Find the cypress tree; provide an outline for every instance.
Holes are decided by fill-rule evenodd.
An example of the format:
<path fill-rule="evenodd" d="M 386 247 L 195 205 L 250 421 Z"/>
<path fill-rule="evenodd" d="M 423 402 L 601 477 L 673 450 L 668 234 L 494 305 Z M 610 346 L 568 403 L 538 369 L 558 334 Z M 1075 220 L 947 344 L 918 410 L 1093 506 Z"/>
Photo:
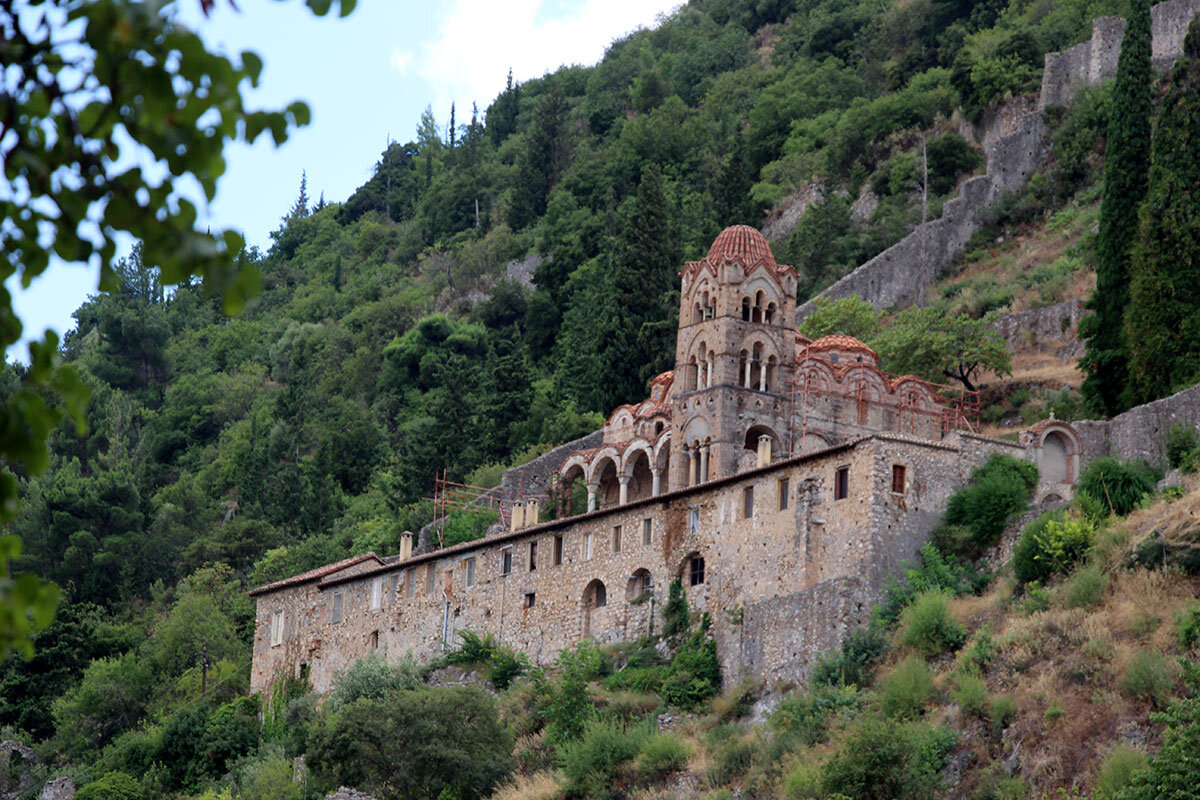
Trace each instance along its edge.
<path fill-rule="evenodd" d="M 505 139 L 516 131 L 519 110 L 520 90 L 519 84 L 514 84 L 512 71 L 510 67 L 507 78 L 506 87 L 487 110 L 486 119 L 487 132 L 495 145 L 501 144 Z"/>
<path fill-rule="evenodd" d="M 1129 346 L 1130 377 L 1126 399 L 1130 405 L 1157 399 L 1196 381 L 1200 374 L 1200 24 L 1193 20 L 1184 43 L 1184 57 L 1174 68 L 1154 134 L 1148 194 L 1140 216 L 1140 236 L 1133 254 L 1129 306 L 1126 312 L 1126 335 Z"/>
<path fill-rule="evenodd" d="M 645 397 L 647 380 L 671 367 L 677 315 L 676 275 L 679 265 L 678 242 L 670 224 L 664 179 L 659 166 L 652 164 L 644 168 L 635 201 L 614 249 L 613 260 L 601 313 L 613 321 L 613 334 L 605 338 L 601 352 L 601 370 L 607 389 L 607 409 L 621 403 L 636 402 Z"/>
<path fill-rule="evenodd" d="M 1091 312 L 1080 328 L 1087 347 L 1079 367 L 1086 372 L 1082 390 L 1086 402 L 1096 411 L 1112 415 L 1122 410 L 1124 388 L 1129 376 L 1123 319 L 1129 296 L 1129 271 L 1132 245 L 1137 236 L 1139 207 L 1146 195 L 1149 167 L 1152 64 L 1149 0 L 1132 0 L 1119 59 L 1106 147 L 1104 181 L 1097 242 L 1097 287 L 1087 306 Z"/>
<path fill-rule="evenodd" d="M 536 108 L 528 132 L 526 146 L 519 159 L 514 186 L 513 198 L 508 217 L 509 226 L 514 230 L 520 230 L 533 223 L 545 213 L 549 194 L 557 180 L 566 160 L 566 146 L 563 134 L 567 108 L 565 99 L 556 87 L 541 98 Z"/>

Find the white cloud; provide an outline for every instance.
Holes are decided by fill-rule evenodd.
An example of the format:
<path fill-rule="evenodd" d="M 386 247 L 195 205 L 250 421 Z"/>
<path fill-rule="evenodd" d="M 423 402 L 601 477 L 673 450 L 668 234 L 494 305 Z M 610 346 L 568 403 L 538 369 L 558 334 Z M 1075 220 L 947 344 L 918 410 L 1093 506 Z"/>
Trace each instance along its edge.
<path fill-rule="evenodd" d="M 403 75 L 407 74 L 413 60 L 414 56 L 412 52 L 403 50 L 398 46 L 394 46 L 389 59 L 389 63 L 392 69 Z"/>
<path fill-rule="evenodd" d="M 437 38 L 423 46 L 414 66 L 415 72 L 431 84 L 435 98 L 434 108 L 446 107 L 453 99 L 463 109 L 474 99 L 482 109 L 502 90 L 510 66 L 517 82 L 533 79 L 564 64 L 591 64 L 598 61 L 609 44 L 632 30 L 653 25 L 658 16 L 681 5 L 681 0 L 574 0 L 570 3 L 555 3 L 555 11 L 567 4 L 571 7 L 551 17 L 541 11 L 547 0 L 451 0 L 440 15 Z M 412 55 L 402 63 L 407 70 Z M 392 67 L 399 68 L 393 52 Z"/>

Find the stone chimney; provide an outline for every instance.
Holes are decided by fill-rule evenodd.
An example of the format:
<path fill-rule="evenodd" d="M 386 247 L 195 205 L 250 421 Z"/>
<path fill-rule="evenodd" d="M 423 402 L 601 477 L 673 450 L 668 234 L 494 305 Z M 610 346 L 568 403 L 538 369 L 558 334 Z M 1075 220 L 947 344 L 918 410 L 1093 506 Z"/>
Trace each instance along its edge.
<path fill-rule="evenodd" d="M 413 547 L 413 532 L 406 531 L 401 534 L 401 538 L 399 560 L 402 561 L 409 559 L 412 555 Z"/>
<path fill-rule="evenodd" d="M 539 524 L 540 512 L 540 501 L 536 499 L 527 500 L 526 507 L 525 518 L 524 522 L 526 527 Z"/>
<path fill-rule="evenodd" d="M 521 502 L 516 502 L 511 505 L 510 512 L 510 531 L 517 531 L 525 526 L 525 519 L 526 513 L 525 504 Z"/>

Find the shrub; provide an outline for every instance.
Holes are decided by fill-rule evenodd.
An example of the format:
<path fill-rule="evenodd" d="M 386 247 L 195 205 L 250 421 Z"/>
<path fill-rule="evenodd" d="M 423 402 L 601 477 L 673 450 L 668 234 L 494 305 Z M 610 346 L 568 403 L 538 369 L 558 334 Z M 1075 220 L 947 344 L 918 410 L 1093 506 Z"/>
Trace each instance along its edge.
<path fill-rule="evenodd" d="M 335 677 L 334 686 L 327 702 L 333 711 L 360 698 L 380 699 L 394 691 L 405 689 L 415 689 L 422 685 L 418 669 L 411 656 L 406 656 L 395 663 L 390 663 L 380 655 L 372 653 L 360 658 Z"/>
<path fill-rule="evenodd" d="M 1100 604 L 1109 583 L 1109 579 L 1098 566 L 1088 566 L 1077 570 L 1072 576 L 1065 588 L 1065 601 L 1068 607 L 1089 609 L 1094 608 Z"/>
<path fill-rule="evenodd" d="M 1200 667 L 1184 662 L 1184 678 L 1189 690 L 1188 696 L 1173 703 L 1166 712 L 1155 717 L 1157 722 L 1166 724 L 1162 737 L 1162 745 L 1156 754 L 1149 759 L 1145 769 L 1135 772 L 1120 796 L 1124 800 L 1159 800 L 1163 798 L 1181 798 L 1194 796 L 1196 786 L 1200 784 L 1200 764 L 1196 757 L 1196 742 L 1200 740 Z"/>
<path fill-rule="evenodd" d="M 659 780 L 668 774 L 682 768 L 691 756 L 691 747 L 674 734 L 664 733 L 648 736 L 642 745 L 638 761 L 638 772 L 653 782 Z"/>
<path fill-rule="evenodd" d="M 821 772 L 819 768 L 809 764 L 799 763 L 785 776 L 783 787 L 783 795 L 785 800 L 809 800 L 822 796 L 821 779 Z"/>
<path fill-rule="evenodd" d="M 1130 661 L 1121 680 L 1121 688 L 1133 697 L 1148 700 L 1157 706 L 1169 691 L 1173 682 L 1171 670 L 1165 658 L 1156 652 L 1144 650 L 1138 650 Z"/>
<path fill-rule="evenodd" d="M 956 685 L 951 692 L 951 698 L 961 709 L 965 713 L 980 718 L 987 717 L 987 702 L 988 698 L 986 684 L 978 674 L 968 671 L 959 671 L 956 677 Z"/>
<path fill-rule="evenodd" d="M 122 772 L 109 772 L 98 779 L 83 786 L 75 796 L 79 800 L 140 800 L 144 797 L 141 785 L 131 776 Z"/>
<path fill-rule="evenodd" d="M 561 749 L 560 761 L 571 791 L 592 798 L 606 798 L 616 796 L 615 780 L 621 767 L 637 757 L 649 732 L 643 727 L 626 728 L 611 720 L 594 720 L 587 725 L 579 740 L 567 744 Z"/>
<path fill-rule="evenodd" d="M 546 690 L 549 696 L 545 714 L 547 739 L 555 743 L 567 742 L 577 738 L 582 734 L 589 719 L 593 716 L 595 709 L 588 692 L 586 682 L 573 672 L 566 671 L 555 685 L 547 685 Z"/>
<path fill-rule="evenodd" d="M 1183 468 L 1194 465 L 1196 452 L 1200 450 L 1200 435 L 1194 427 L 1181 424 L 1174 424 L 1168 429 L 1166 444 L 1166 455 L 1171 468 Z"/>
<path fill-rule="evenodd" d="M 672 660 L 662 687 L 663 698 L 668 704 L 690 710 L 696 710 L 708 700 L 720 692 L 722 684 L 715 640 L 703 629 L 692 632 Z"/>
<path fill-rule="evenodd" d="M 1118 743 L 1113 748 L 1103 762 L 1096 782 L 1095 793 L 1096 800 L 1114 800 L 1122 789 L 1129 785 L 1134 772 L 1145 768 L 1147 763 L 1146 755 L 1124 743 Z"/>
<path fill-rule="evenodd" d="M 794 739 L 807 747 L 825 740 L 828 720 L 831 715 L 858 712 L 862 703 L 862 694 L 855 688 L 846 686 L 832 687 L 816 685 L 809 690 L 791 694 L 784 699 L 770 718 L 771 727 L 782 737 Z"/>
<path fill-rule="evenodd" d="M 498 642 L 491 634 L 480 635 L 468 630 L 462 630 L 457 633 L 461 640 L 460 646 L 447 652 L 442 658 L 446 663 L 477 667 L 485 670 L 490 681 L 497 690 L 506 690 L 512 681 L 528 669 L 528 659 L 511 648 Z"/>
<path fill-rule="evenodd" d="M 1200 606 L 1192 605 L 1184 610 L 1177 619 L 1176 624 L 1177 637 L 1182 648 L 1189 649 L 1200 640 Z"/>
<path fill-rule="evenodd" d="M 822 767 L 821 786 L 825 794 L 835 794 L 857 799 L 890 798 L 897 800 L 921 800 L 938 795 L 941 789 L 939 775 L 955 740 L 954 733 L 945 728 L 916 724 L 902 725 L 890 720 L 864 719 L 853 728 L 842 747 Z"/>
<path fill-rule="evenodd" d="M 1015 700 L 1009 695 L 997 695 L 990 700 L 988 710 L 988 717 L 992 724 L 994 734 L 999 736 L 1014 718 L 1017 710 Z"/>
<path fill-rule="evenodd" d="M 866 686 L 869 682 L 871 668 L 884 656 L 888 644 L 881 625 L 873 623 L 867 627 L 849 632 L 843 639 L 840 650 L 824 653 L 818 657 L 811 676 L 811 683 L 820 686 Z"/>
<path fill-rule="evenodd" d="M 670 637 L 687 631 L 690 625 L 690 612 L 680 577 L 676 577 L 669 586 L 668 599 L 663 611 L 664 621 L 664 635 Z"/>
<path fill-rule="evenodd" d="M 571 648 L 561 651 L 557 658 L 557 663 L 564 674 L 569 673 L 584 681 L 592 681 L 597 680 L 611 673 L 612 669 L 612 660 L 610 654 L 594 642 L 586 639 L 578 642 Z"/>
<path fill-rule="evenodd" d="M 961 645 L 966 635 L 965 629 L 951 616 L 949 608 L 950 596 L 940 589 L 919 594 L 902 614 L 903 631 L 901 635 L 902 644 L 913 647 L 927 658 L 935 656 L 949 649 L 955 649 Z"/>
<path fill-rule="evenodd" d="M 716 729 L 713 734 L 708 753 L 709 765 L 705 773 L 708 783 L 715 787 L 730 783 L 748 771 L 753 764 L 759 749 L 759 742 L 753 734 L 742 734 L 733 728 L 725 727 Z"/>
<path fill-rule="evenodd" d="M 1043 581 L 1053 574 L 1065 572 L 1086 553 L 1094 538 L 1095 526 L 1091 519 L 1077 514 L 1067 515 L 1057 512 L 1051 512 L 1036 519 L 1026 526 L 1014 550 L 1013 563 L 1014 572 L 1018 580 L 1024 583 Z"/>
<path fill-rule="evenodd" d="M 990 623 L 986 623 L 972 636 L 968 643 L 959 653 L 956 661 L 958 670 L 973 672 L 980 675 L 985 673 L 996 655 L 996 650 L 992 639 Z"/>
<path fill-rule="evenodd" d="M 881 707 L 884 713 L 890 717 L 903 719 L 918 717 L 935 694 L 933 674 L 924 660 L 914 656 L 910 656 L 898 664 L 895 669 L 881 680 L 879 690 Z"/>
<path fill-rule="evenodd" d="M 1103 457 L 1094 460 L 1084 469 L 1077 485 L 1077 491 L 1085 492 L 1102 501 L 1107 509 L 1117 515 L 1123 516 L 1129 514 L 1143 497 L 1154 492 L 1161 474 L 1144 461 L 1122 461 L 1113 457 Z"/>
<path fill-rule="evenodd" d="M 885 586 L 886 603 L 879 610 L 880 622 L 895 622 L 903 610 L 917 594 L 932 590 L 946 590 L 951 596 L 975 591 L 987 583 L 987 575 L 959 563 L 955 557 L 944 555 L 928 542 L 920 549 L 918 562 L 905 562 L 905 580 L 889 579 Z"/>
<path fill-rule="evenodd" d="M 651 692 L 661 694 L 664 683 L 669 673 L 669 665 L 658 665 L 647 667 L 628 667 L 604 679 L 603 684 L 609 690 L 629 690 L 642 693 L 647 693 Z"/>
<path fill-rule="evenodd" d="M 1047 707 L 1044 713 L 1044 718 L 1047 723 L 1052 723 L 1065 716 L 1065 710 L 1058 698 L 1054 698 Z"/>
<path fill-rule="evenodd" d="M 985 548 L 994 545 L 998 540 L 1010 515 L 1026 508 L 1037 482 L 1037 467 L 1029 462 L 998 453 L 992 455 L 983 465 L 973 471 L 970 483 L 954 492 L 947 502 L 945 521 L 947 525 L 965 528 L 973 534 L 970 542 L 961 542 L 958 546 L 967 551 L 957 554 L 973 559 Z"/>

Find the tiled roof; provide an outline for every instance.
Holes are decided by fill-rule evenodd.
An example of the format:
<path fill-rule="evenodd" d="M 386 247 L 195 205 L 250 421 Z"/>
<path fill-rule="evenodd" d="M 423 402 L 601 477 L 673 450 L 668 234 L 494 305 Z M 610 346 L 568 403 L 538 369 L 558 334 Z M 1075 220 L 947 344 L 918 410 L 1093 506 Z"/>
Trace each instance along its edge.
<path fill-rule="evenodd" d="M 368 560 L 373 560 L 382 565 L 386 562 L 373 552 L 352 557 L 330 564 L 284 579 L 252 589 L 249 593 L 251 597 L 291 586 L 318 580 Z"/>
<path fill-rule="evenodd" d="M 706 268 L 715 275 L 717 266 L 728 260 L 736 260 L 749 270 L 761 265 L 766 266 L 773 275 L 777 277 L 783 273 L 795 271 L 791 266 L 777 264 L 766 238 L 755 228 L 745 225 L 734 225 L 725 229 L 717 236 L 703 260 L 685 263 L 684 272 L 694 275 Z"/>
<path fill-rule="evenodd" d="M 831 334 L 820 338 L 808 345 L 809 351 L 834 350 L 855 350 L 868 353 L 877 358 L 876 352 L 856 338 L 843 334 Z"/>

